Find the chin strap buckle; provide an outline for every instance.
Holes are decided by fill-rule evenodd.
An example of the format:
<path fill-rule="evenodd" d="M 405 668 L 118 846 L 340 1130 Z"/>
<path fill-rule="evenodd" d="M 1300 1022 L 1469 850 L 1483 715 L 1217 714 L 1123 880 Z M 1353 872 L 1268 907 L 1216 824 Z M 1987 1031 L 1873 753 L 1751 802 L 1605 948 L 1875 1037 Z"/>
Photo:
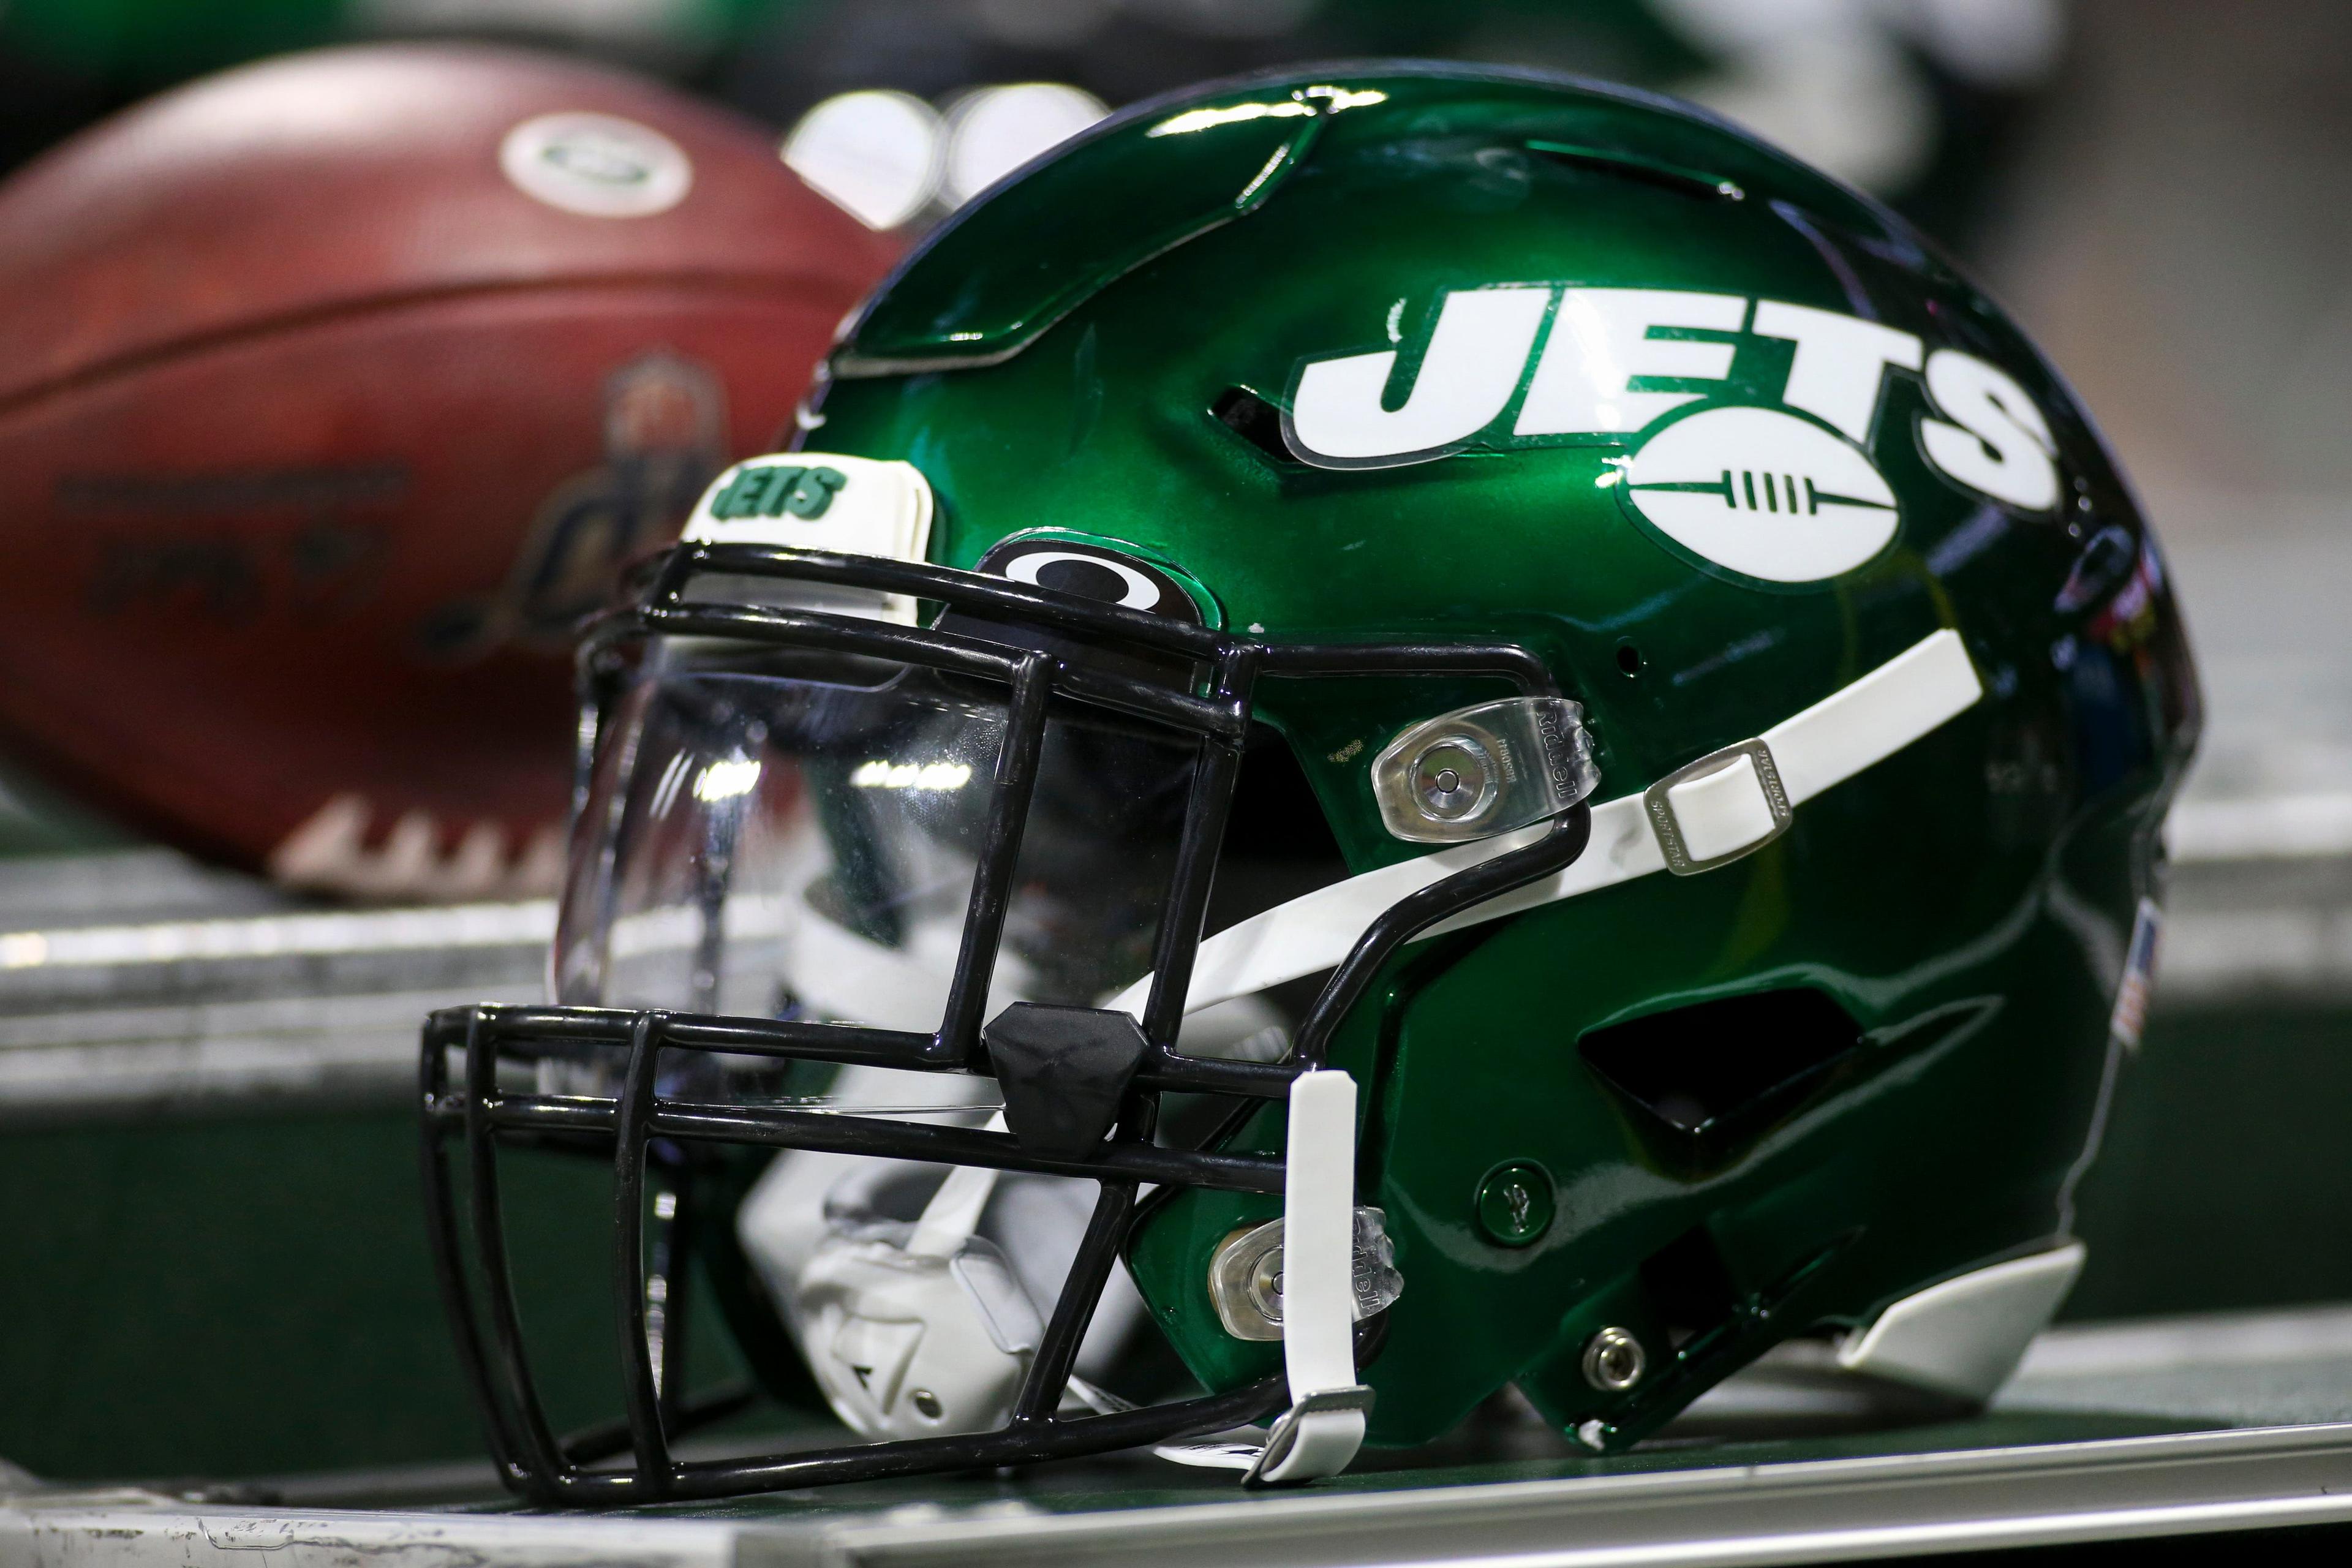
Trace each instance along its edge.
<path fill-rule="evenodd" d="M 1792 823 L 1792 807 L 1769 743 L 1760 739 L 1742 742 L 1702 758 L 1662 778 L 1643 793 L 1643 801 L 1659 841 L 1668 870 L 1679 876 L 1694 875 L 1749 855 L 1786 832 Z"/>
<path fill-rule="evenodd" d="M 1366 1421 L 1374 1402 L 1374 1392 L 1364 1384 L 1309 1394 L 1300 1398 L 1276 1421 L 1265 1446 L 1243 1480 L 1245 1485 L 1267 1485 L 1327 1478 L 1339 1473 L 1352 1460 L 1363 1439 Z"/>
<path fill-rule="evenodd" d="M 1361 1444 L 1374 1392 L 1358 1381 L 1354 1355 L 1354 1193 L 1356 1086 L 1346 1072 L 1326 1069 L 1304 1073 L 1291 1083 L 1286 1172 L 1282 1295 L 1285 1367 L 1293 1405 L 1276 1423 L 1266 1445 L 1244 1478 L 1244 1484 L 1262 1485 L 1311 1480 L 1339 1474 L 1351 1462 Z"/>

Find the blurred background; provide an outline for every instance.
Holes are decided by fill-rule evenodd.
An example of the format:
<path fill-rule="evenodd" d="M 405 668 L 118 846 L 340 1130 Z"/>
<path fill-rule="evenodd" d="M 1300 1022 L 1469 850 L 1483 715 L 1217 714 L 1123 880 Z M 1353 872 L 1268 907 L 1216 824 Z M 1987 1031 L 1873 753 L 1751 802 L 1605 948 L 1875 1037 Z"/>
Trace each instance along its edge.
<path fill-rule="evenodd" d="M 520 45 L 640 72 L 745 118 L 787 166 L 882 242 L 881 259 L 998 177 L 1112 109 L 1208 77 L 1314 58 L 1404 54 L 1506 62 L 1603 76 L 1695 98 L 1893 203 L 1942 243 L 2023 321 L 2104 424 L 2165 540 L 2209 690 L 2205 752 L 2170 829 L 2176 883 L 2153 1022 L 2082 1206 L 2092 1261 L 2069 1314 L 2101 1319 L 2352 1300 L 2352 1147 L 2337 1110 L 2352 1093 L 2352 633 L 2342 606 L 2352 566 L 2352 7 L 2325 0 L 6 0 L 0 4 L 0 176 L 154 92 L 238 63 L 325 44 L 458 38 Z M 550 913 L 525 873 L 455 908 L 425 908 L 425 881 L 310 875 L 126 815 L 0 732 L 0 1455 L 56 1476 L 252 1475 L 467 1457 L 477 1442 L 424 1264 L 413 1177 L 413 1021 L 430 1001 L 535 996 Z M 549 1334 L 602 1343 L 601 1295 L 530 1303 Z M 551 1216 L 602 1199 L 597 1173 L 564 1173 L 511 1200 Z M 38 313 L 42 300 L 0 298 L 0 317 Z M 393 826 L 353 828 L 380 858 Z"/>

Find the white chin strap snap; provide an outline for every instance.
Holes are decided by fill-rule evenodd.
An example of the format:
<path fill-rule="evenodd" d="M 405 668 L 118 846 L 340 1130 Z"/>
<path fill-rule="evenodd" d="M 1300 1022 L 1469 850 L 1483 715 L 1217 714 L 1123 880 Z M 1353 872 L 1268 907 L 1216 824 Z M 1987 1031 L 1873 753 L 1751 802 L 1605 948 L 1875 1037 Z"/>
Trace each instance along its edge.
<path fill-rule="evenodd" d="M 1354 1354 L 1354 1191 L 1356 1085 L 1345 1071 L 1319 1070 L 1300 1075 L 1290 1086 L 1281 1282 L 1284 1357 L 1291 1405 L 1276 1422 L 1265 1448 L 1244 1479 L 1254 1485 L 1303 1481 L 1337 1475 L 1352 1461 L 1363 1439 L 1373 1392 L 1358 1381 Z"/>
<path fill-rule="evenodd" d="M 955 1168 L 912 1227 L 883 1222 L 837 1225 L 800 1272 L 792 1314 L 805 1358 L 839 1417 L 865 1437 L 894 1439 L 991 1430 L 1008 1419 L 1041 1336 L 1041 1317 L 999 1248 L 974 1232 L 997 1180 L 993 1170 Z"/>

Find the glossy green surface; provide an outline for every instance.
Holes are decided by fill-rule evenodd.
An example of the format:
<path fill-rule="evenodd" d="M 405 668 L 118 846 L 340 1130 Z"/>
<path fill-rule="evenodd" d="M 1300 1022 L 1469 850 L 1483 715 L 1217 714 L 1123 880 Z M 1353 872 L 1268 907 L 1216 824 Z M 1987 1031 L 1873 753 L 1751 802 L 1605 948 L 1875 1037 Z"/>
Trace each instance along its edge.
<path fill-rule="evenodd" d="M 845 347 L 812 448 L 912 460 L 939 493 L 932 558 L 965 567 L 1003 535 L 1042 525 L 1080 529 L 1180 563 L 1223 601 L 1228 626 L 1267 639 L 1509 638 L 1537 649 L 1591 719 L 1606 800 L 1774 724 L 1946 626 L 1958 629 L 1988 691 L 1976 708 L 1800 809 L 1793 830 L 1756 855 L 1696 878 L 1653 876 L 1408 950 L 1344 1027 L 1333 1057 L 1364 1085 L 1360 1195 L 1385 1209 L 1406 1287 L 1376 1365 L 1375 1441 L 1425 1439 L 1512 1380 L 1566 1427 L 1597 1416 L 1625 1441 L 1780 1336 L 1866 1317 L 1897 1294 L 2067 1231 L 2069 1173 L 2085 1155 L 2113 1060 L 2105 1026 L 2137 901 L 2152 889 L 2153 825 L 2194 739 L 2195 684 L 2160 564 L 2126 489 L 2067 391 L 2001 316 L 1884 211 L 1722 126 L 1654 102 L 1529 79 L 1452 70 L 1265 82 L 1202 99 L 1198 131 L 1162 134 L 1182 105 L 1116 124 L 989 203 L 913 260 Z M 1237 386 L 1279 405 L 1303 360 L 1398 342 L 1397 405 L 1444 291 L 1528 281 L 1684 289 L 1774 299 L 1875 320 L 2002 366 L 2048 416 L 2068 504 L 2042 518 L 2012 511 L 1932 470 L 1912 433 L 1932 412 L 1916 374 L 1888 374 L 1871 456 L 1902 502 L 1895 542 L 1858 570 L 1794 587 L 1706 569 L 1633 520 L 1612 480 L 1632 439 L 1525 448 L 1493 442 L 1407 467 L 1337 471 L 1279 460 L 1211 413 Z M 1696 1163 L 1583 1065 L 1577 1042 L 1592 1028 L 1697 1000 L 1801 985 L 1826 994 L 1860 1026 L 1864 1044 L 1746 1144 Z M 1422 853 L 1381 829 L 1363 762 L 1406 723 L 1473 699 L 1469 682 L 1269 681 L 1260 713 L 1289 738 L 1356 869 Z M 1191 1194 L 1166 1208 L 1131 1251 L 1139 1282 L 1192 1370 L 1215 1387 L 1272 1368 L 1271 1350 L 1224 1337 L 1204 1300 L 1208 1251 L 1267 1202 Z M 1478 1223 L 1480 1184 L 1503 1162 L 1538 1163 L 1556 1183 L 1558 1216 L 1533 1246 L 1498 1246 Z M 1613 1404 L 1587 1388 L 1574 1363 L 1585 1338 L 1606 1322 L 1635 1330 L 1657 1370 Z M 1718 401 L 1771 405 L 1790 372 L 1787 340 L 1720 333 L 1737 354 Z M 1271 125 L 1320 127 L 1259 193 L 1233 184 Z M 2084 587 L 2089 539 L 2119 529 L 2138 574 Z M 1736 182 L 1747 199 L 1728 202 L 1654 176 L 1661 163 Z M 970 345 L 1000 363 L 878 375 L 874 362 L 954 356 Z M 1531 140 L 1624 153 L 1625 166 L 1529 153 Z M 1209 196 L 1228 188 L 1247 215 L 1204 225 Z M 1279 1148 L 1271 1112 L 1243 1141 Z"/>

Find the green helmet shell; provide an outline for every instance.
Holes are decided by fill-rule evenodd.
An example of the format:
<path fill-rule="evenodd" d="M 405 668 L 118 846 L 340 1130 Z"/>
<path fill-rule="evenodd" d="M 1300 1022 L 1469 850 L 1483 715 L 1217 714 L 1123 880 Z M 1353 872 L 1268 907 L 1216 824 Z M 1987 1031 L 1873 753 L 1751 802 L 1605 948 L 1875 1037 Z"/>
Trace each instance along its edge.
<path fill-rule="evenodd" d="M 2161 556 L 2094 426 L 2019 331 L 1899 218 L 1718 121 L 1667 100 L 1543 76 L 1475 68 L 1371 64 L 1239 80 L 1129 110 L 1015 175 L 931 238 L 846 331 L 809 420 L 812 447 L 917 465 L 939 498 L 929 558 L 967 569 L 1005 537 L 1043 528 L 1118 543 L 1202 585 L 1225 627 L 1269 641 L 1515 641 L 1535 650 L 1589 717 L 1606 802 L 1765 731 L 1946 628 L 1958 633 L 1984 689 L 1973 707 L 1814 799 L 1756 853 L 1694 876 L 1651 875 L 1409 946 L 1344 1023 L 1331 1051 L 1362 1087 L 1359 1200 L 1383 1208 L 1406 1287 L 1371 1364 L 1374 1441 L 1429 1438 L 1507 1382 L 1597 1442 L 1630 1441 L 1779 1338 L 1864 1321 L 1898 1296 L 2059 1238 L 2125 1051 L 2110 1019 L 2157 893 L 2157 826 L 2197 733 L 2198 689 Z M 1426 853 L 1383 828 L 1367 764 L 1405 725 L 1508 690 L 1496 681 L 1349 678 L 1263 682 L 1258 713 L 1287 740 L 1353 872 Z M 1158 1321 L 1200 1381 L 1218 1390 L 1278 1369 L 1280 1346 L 1228 1336 L 1205 1289 L 1218 1242 L 1279 1212 L 1274 1200 L 1186 1191 L 1141 1226 L 1129 1260 Z M 1629 1390 L 1597 1387 L 1581 1357 L 1603 1326 L 1640 1340 L 1650 1369 Z M 1235 1145 L 1281 1147 L 1272 1109 Z"/>

